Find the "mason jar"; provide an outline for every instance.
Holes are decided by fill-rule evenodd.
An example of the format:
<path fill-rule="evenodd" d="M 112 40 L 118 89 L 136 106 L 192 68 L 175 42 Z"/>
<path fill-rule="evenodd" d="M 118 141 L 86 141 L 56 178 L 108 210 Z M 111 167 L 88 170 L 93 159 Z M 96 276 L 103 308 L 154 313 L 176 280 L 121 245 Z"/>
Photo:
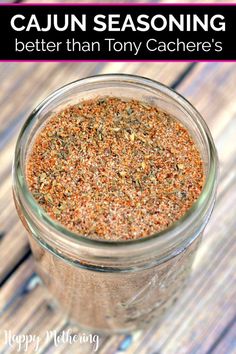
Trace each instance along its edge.
<path fill-rule="evenodd" d="M 181 295 L 189 276 L 196 251 L 201 240 L 202 234 L 211 214 L 216 196 L 217 172 L 217 155 L 209 129 L 201 116 L 190 103 L 174 91 L 160 83 L 141 77 L 117 74 L 90 77 L 73 82 L 61 88 L 50 95 L 30 114 L 22 129 L 17 142 L 13 168 L 13 191 L 17 211 L 28 233 L 29 240 L 36 264 L 37 270 L 45 285 L 68 316 L 82 327 L 92 331 L 110 333 L 125 333 L 146 327 L 154 322 L 160 321 L 165 313 Z M 90 239 L 74 233 L 50 218 L 34 199 L 27 186 L 25 169 L 27 162 L 27 156 L 35 137 L 48 119 L 67 106 L 75 104 L 83 100 L 101 97 L 112 96 L 127 100 L 135 99 L 157 107 L 173 116 L 185 126 L 198 146 L 203 162 L 205 177 L 205 183 L 198 199 L 182 218 L 164 230 L 148 237 L 140 239 L 121 242 Z"/>

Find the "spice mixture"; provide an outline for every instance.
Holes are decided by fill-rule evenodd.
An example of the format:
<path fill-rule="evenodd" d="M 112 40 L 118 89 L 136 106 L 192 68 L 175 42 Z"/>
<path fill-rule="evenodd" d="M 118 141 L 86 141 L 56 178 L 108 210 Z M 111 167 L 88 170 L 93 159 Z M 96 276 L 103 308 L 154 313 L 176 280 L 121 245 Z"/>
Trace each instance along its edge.
<path fill-rule="evenodd" d="M 29 188 L 35 198 L 51 218 L 55 219 L 69 229 L 84 236 L 109 240 L 125 240 L 142 238 L 164 229 L 183 216 L 200 195 L 204 182 L 203 164 L 198 150 L 187 129 L 178 122 L 175 118 L 153 106 L 148 105 L 136 100 L 125 101 L 114 97 L 105 97 L 85 101 L 66 108 L 49 119 L 34 140 L 27 162 L 26 175 Z"/>

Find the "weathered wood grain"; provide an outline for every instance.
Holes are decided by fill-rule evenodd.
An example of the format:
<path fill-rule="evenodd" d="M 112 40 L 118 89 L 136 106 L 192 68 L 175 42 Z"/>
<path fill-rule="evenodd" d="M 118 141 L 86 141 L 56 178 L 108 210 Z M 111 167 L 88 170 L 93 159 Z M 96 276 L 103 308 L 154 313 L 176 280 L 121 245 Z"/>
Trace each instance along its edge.
<path fill-rule="evenodd" d="M 234 317 L 231 322 L 227 325 L 219 335 L 216 340 L 216 341 L 212 346 L 209 351 L 209 354 L 213 354 L 211 353 L 218 354 L 226 353 L 229 354 L 235 354 L 236 350 L 235 349 L 235 343 L 236 323 L 236 317 Z"/>
<path fill-rule="evenodd" d="M 234 188 L 230 183 L 219 195 L 218 201 L 211 222 L 208 227 L 196 260 L 194 266 L 194 271 L 188 287 L 183 297 L 160 327 L 155 327 L 144 333 L 140 333 L 130 346 L 126 353 L 173 353 L 207 353 L 210 348 L 219 334 L 228 324 L 234 316 L 236 303 L 235 274 L 235 261 L 234 256 L 236 251 L 235 242 L 236 231 L 234 219 L 236 198 L 231 198 L 234 192 Z M 113 339 L 109 339 L 101 353 L 115 352 L 116 348 L 122 345 L 124 337 Z M 225 198 L 231 199 L 230 207 L 232 212 L 229 214 L 229 205 L 226 205 Z M 217 222 L 221 219 L 222 214 L 227 215 L 221 223 Z M 225 238 L 226 228 L 231 237 Z"/>
<path fill-rule="evenodd" d="M 79 329 L 75 326 L 69 323 L 67 319 L 54 303 L 52 299 L 38 277 L 35 273 L 34 264 L 31 257 L 24 262 L 6 283 L 2 289 L 0 296 L 1 311 L 0 314 L 0 328 L 5 330 L 0 335 L 0 344 L 1 352 L 4 351 L 8 353 L 15 353 L 17 348 L 10 348 L 5 345 L 5 331 L 10 331 L 17 334 L 33 334 L 39 336 L 41 340 L 40 353 L 55 353 L 54 339 L 47 341 L 46 335 L 47 331 L 57 331 L 57 332 L 70 330 L 71 333 L 78 333 Z M 57 348 L 56 353 L 64 353 L 66 352 L 80 354 L 90 354 L 94 344 L 86 343 L 81 344 L 79 349 L 77 343 L 71 345 L 63 344 Z M 32 343 L 26 353 L 34 353 L 34 345 Z M 102 341 L 106 338 L 99 337 L 99 345 L 102 345 Z"/>
<path fill-rule="evenodd" d="M 43 342 L 46 331 L 55 330 L 59 330 L 65 326 L 67 320 L 63 314 L 52 304 L 50 296 L 42 285 L 40 280 L 34 272 L 34 265 L 31 258 L 21 265 L 12 277 L 4 286 L 0 295 L 0 303 L 4 302 L 5 306 L 0 317 L 0 328 L 13 333 L 19 334 L 21 333 L 38 335 L 43 339 L 40 347 L 43 351 L 48 344 Z M 0 345 L 2 352 L 15 353 L 17 348 L 10 349 L 5 343 L 5 336 L 1 332 L 0 341 Z M 32 344 L 27 352 L 31 353 L 35 352 Z"/>
<path fill-rule="evenodd" d="M 235 64 L 198 64 L 191 73 L 180 85 L 179 90 L 195 104 L 210 125 L 218 150 L 221 169 L 221 174 L 218 192 L 218 201 L 211 222 L 207 228 L 203 242 L 196 259 L 194 272 L 185 303 L 178 305 L 179 314 L 171 313 L 169 318 L 156 332 L 156 329 L 148 331 L 145 335 L 143 333 L 130 347 L 127 353 L 155 353 L 196 353 L 206 353 L 223 327 L 230 321 L 235 312 L 236 305 L 234 301 L 235 297 L 235 260 L 232 254 L 235 254 L 236 224 L 234 217 L 235 213 L 235 200 L 236 196 L 235 183 L 236 176 L 235 171 L 235 159 L 236 147 L 234 139 L 236 128 L 236 104 L 235 100 L 236 68 Z M 119 340 L 117 339 L 108 341 L 102 353 L 114 352 Z M 200 313 L 205 315 L 204 320 L 192 310 L 200 306 L 204 309 Z M 228 307 L 223 302 L 227 295 L 231 296 Z M 206 304 L 204 303 L 208 288 L 210 299 Z M 186 329 L 183 325 L 183 319 L 191 325 Z M 167 336 L 167 332 L 175 334 L 172 340 L 171 335 Z M 202 332 L 202 322 L 207 326 Z M 229 264 L 220 264 L 223 260 Z M 146 343 L 150 343 L 150 347 L 146 348 Z M 224 282 L 224 276 L 229 277 Z M 149 341 L 153 337 L 153 344 Z M 229 288 L 224 287 L 230 283 Z M 207 287 L 202 287 L 205 282 Z M 193 346 L 199 346 L 198 350 Z M 218 297 L 214 296 L 217 291 Z M 200 288 L 201 293 L 197 295 Z M 124 341 L 122 336 L 120 342 Z M 187 302 L 188 306 L 185 311 Z M 209 321 L 205 320 L 210 317 Z"/>
<path fill-rule="evenodd" d="M 85 63 L 77 64 L 61 64 L 53 63 L 45 64 L 23 63 L 21 64 L 4 64 L 0 65 L 0 80 L 2 75 L 3 82 L 7 70 L 10 70 L 7 82 L 0 87 L 0 102 L 2 109 L 0 119 L 0 144 L 1 148 L 0 157 L 0 178 L 1 182 L 0 189 L 0 233 L 4 234 L 0 246 L 3 250 L 2 253 L 6 261 L 0 265 L 0 282 L 5 277 L 24 255 L 28 250 L 28 245 L 24 228 L 20 223 L 16 214 L 11 191 L 12 180 L 11 179 L 11 168 L 16 138 L 19 133 L 20 127 L 32 109 L 44 98 L 52 91 L 68 82 L 91 75 L 115 72 L 131 73 L 153 77 L 170 85 L 178 76 L 182 74 L 189 64 L 182 63 L 177 68 L 163 64 L 151 65 L 146 68 L 137 63 L 129 64 L 124 63 L 90 64 Z"/>

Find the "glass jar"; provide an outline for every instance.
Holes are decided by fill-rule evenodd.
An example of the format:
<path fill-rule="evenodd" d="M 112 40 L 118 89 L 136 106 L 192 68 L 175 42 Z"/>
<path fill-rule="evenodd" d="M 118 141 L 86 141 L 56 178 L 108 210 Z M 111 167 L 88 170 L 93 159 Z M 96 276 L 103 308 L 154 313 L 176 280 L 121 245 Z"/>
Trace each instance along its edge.
<path fill-rule="evenodd" d="M 98 332 L 117 333 L 127 332 L 142 328 L 155 321 L 159 321 L 165 313 L 182 293 L 191 270 L 191 266 L 203 232 L 212 211 L 216 193 L 217 169 L 217 155 L 211 135 L 203 119 L 193 106 L 181 96 L 164 85 L 145 78 L 128 75 L 112 74 L 86 78 L 66 85 L 49 96 L 32 112 L 22 129 L 17 142 L 13 170 L 14 181 L 13 190 L 15 202 L 19 215 L 29 234 L 29 240 L 34 256 L 39 274 L 49 290 L 69 316 L 84 328 Z M 136 99 L 157 107 L 173 115 L 189 130 L 199 149 L 203 160 L 206 179 L 202 192 L 197 201 L 182 218 L 163 231 L 143 239 L 119 242 L 92 240 L 73 233 L 51 219 L 37 203 L 27 188 L 25 173 L 27 154 L 35 136 L 47 119 L 67 105 L 99 96 L 113 96 L 125 99 Z"/>

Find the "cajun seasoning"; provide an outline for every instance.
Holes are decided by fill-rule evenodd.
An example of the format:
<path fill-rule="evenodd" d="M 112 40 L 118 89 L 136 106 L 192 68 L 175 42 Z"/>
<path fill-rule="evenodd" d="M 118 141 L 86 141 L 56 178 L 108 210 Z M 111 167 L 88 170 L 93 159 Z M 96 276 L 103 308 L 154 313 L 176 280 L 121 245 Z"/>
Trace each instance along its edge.
<path fill-rule="evenodd" d="M 49 216 L 77 234 L 91 238 L 115 241 L 120 240 L 138 239 L 149 236 L 166 228 L 183 216 L 200 195 L 204 182 L 204 173 L 202 160 L 198 149 L 189 132 L 177 119 L 154 106 L 135 100 L 126 101 L 115 97 L 101 97 L 95 99 L 87 100 L 66 108 L 50 117 L 35 139 L 27 160 L 26 175 L 29 188 L 36 200 Z"/>

